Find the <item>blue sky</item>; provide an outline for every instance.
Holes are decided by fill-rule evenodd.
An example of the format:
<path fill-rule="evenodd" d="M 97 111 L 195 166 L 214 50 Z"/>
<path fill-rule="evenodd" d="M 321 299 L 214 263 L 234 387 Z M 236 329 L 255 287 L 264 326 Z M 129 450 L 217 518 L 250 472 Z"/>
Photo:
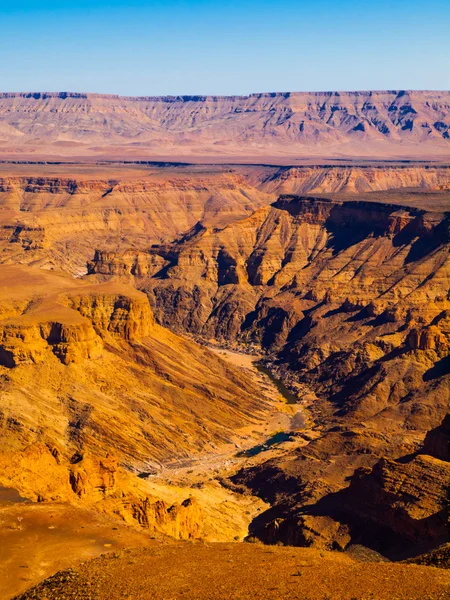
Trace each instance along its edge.
<path fill-rule="evenodd" d="M 356 2 L 352 0 L 242 1 L 213 2 L 204 0 L 146 1 L 67 1 L 43 0 L 8 2 L 0 1 L 0 91 L 79 91 L 142 95 L 185 94 L 245 94 L 253 92 L 377 89 L 450 89 L 450 0 L 401 0 Z"/>

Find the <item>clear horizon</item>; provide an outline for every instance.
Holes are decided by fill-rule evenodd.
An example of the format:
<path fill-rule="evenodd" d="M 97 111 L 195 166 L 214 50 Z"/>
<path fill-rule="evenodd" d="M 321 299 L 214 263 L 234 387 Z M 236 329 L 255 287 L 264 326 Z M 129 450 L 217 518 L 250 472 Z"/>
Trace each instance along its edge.
<path fill-rule="evenodd" d="M 250 92 L 246 94 L 231 93 L 225 94 L 204 94 L 200 93 L 186 94 L 182 93 L 178 94 L 133 94 L 109 92 L 100 92 L 93 90 L 57 89 L 52 90 L 48 89 L 8 90 L 6 89 L 0 90 L 0 94 L 80 94 L 106 96 L 115 96 L 136 98 L 143 97 L 245 97 L 274 94 L 338 94 L 400 92 L 435 92 L 450 93 L 450 89 L 399 88 L 397 89 L 339 89 L 327 90 L 323 89 L 313 90 L 271 90 Z"/>
<path fill-rule="evenodd" d="M 374 5 L 362 5 L 353 0 L 343 0 L 339 3 L 327 0 L 313 7 L 310 2 L 289 0 L 275 5 L 267 0 L 253 1 L 208 2 L 204 0 L 176 0 L 169 3 L 161 1 L 83 0 L 65 4 L 52 0 L 44 0 L 37 5 L 26 0 L 16 7 L 0 0 L 0 17 L 3 28 L 0 48 L 2 89 L 6 92 L 67 92 L 113 94 L 128 96 L 231 96 L 278 92 L 376 91 L 393 90 L 430 90 L 445 91 L 450 89 L 450 2 L 441 0 L 430 0 L 425 7 L 416 0 L 400 0 L 393 5 L 385 0 L 380 0 Z"/>

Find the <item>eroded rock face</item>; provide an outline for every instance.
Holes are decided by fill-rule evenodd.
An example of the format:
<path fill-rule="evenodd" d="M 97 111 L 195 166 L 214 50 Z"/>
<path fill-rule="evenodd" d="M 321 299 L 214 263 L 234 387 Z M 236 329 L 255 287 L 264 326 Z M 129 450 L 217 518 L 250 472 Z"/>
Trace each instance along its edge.
<path fill-rule="evenodd" d="M 187 495 L 178 502 L 160 498 L 138 474 L 159 471 L 161 463 L 204 452 L 218 452 L 219 448 L 244 438 L 247 434 L 238 430 L 263 418 L 269 406 L 243 372 L 225 363 L 215 354 L 158 326 L 154 321 L 147 296 L 128 285 L 115 282 L 96 284 L 37 269 L 16 266 L 0 268 L 0 305 L 2 309 L 0 324 L 0 484 L 22 491 L 24 497 L 40 501 L 67 501 L 92 506 L 135 524 L 180 538 L 200 537 L 203 533 L 201 508 Z"/>
<path fill-rule="evenodd" d="M 434 548 L 448 541 L 449 516 L 447 506 L 448 491 L 450 483 L 450 464 L 425 455 L 420 455 L 406 464 L 383 458 L 372 468 L 362 468 L 355 473 L 347 490 L 328 495 L 315 504 L 302 507 L 294 502 L 279 503 L 276 508 L 254 521 L 250 530 L 268 544 L 281 541 L 285 544 L 343 550 L 352 543 L 362 543 L 392 558 L 401 558 Z"/>
<path fill-rule="evenodd" d="M 447 541 L 449 520 L 447 501 L 450 482 L 450 463 L 427 455 L 420 455 L 405 463 L 382 459 L 369 471 L 357 472 L 347 492 L 348 501 L 347 512 L 386 529 L 416 546 L 435 547 Z"/>
<path fill-rule="evenodd" d="M 186 165 L 182 167 L 135 167 L 130 173 L 125 166 L 109 167 L 109 177 L 99 166 L 84 167 L 81 174 L 69 176 L 29 175 L 0 177 L 0 263 L 5 264 L 32 264 L 47 268 L 62 269 L 77 275 L 84 274 L 86 261 L 92 259 L 94 247 L 104 255 L 102 261 L 108 267 L 104 274 L 124 277 L 153 275 L 168 265 L 156 252 L 149 252 L 154 244 L 171 243 L 176 238 L 188 239 L 203 228 L 222 227 L 250 215 L 259 208 L 273 203 L 280 194 L 290 193 L 305 194 L 326 193 L 353 198 L 389 202 L 389 196 L 402 205 L 424 205 L 435 210 L 444 210 L 450 187 L 449 168 L 443 166 L 336 166 L 272 167 L 236 165 L 224 167 Z M 122 258 L 116 262 L 105 254 L 116 251 L 118 247 Z M 222 261 L 226 270 L 228 257 L 224 253 Z M 224 277 L 239 277 L 239 268 L 236 273 Z M 410 188 L 417 190 L 407 193 Z"/>
<path fill-rule="evenodd" d="M 86 261 L 92 258 L 94 247 L 103 251 L 128 247 L 146 250 L 153 244 L 172 240 L 184 234 L 201 221 L 211 226 L 224 225 L 240 217 L 250 215 L 254 210 L 271 202 L 275 196 L 250 185 L 241 173 L 229 171 L 222 172 L 212 169 L 204 174 L 191 171 L 178 173 L 173 171 L 163 176 L 155 169 L 149 172 L 142 168 L 142 180 L 119 169 L 110 176 L 96 179 L 57 177 L 0 177 L 0 263 L 5 264 L 38 264 L 47 268 L 63 269 L 77 275 L 85 272 Z M 139 275 L 153 273 L 158 264 L 133 258 L 131 271 Z M 124 266 L 116 264 L 110 274 L 124 274 Z"/>
<path fill-rule="evenodd" d="M 129 341 L 147 336 L 151 333 L 154 321 L 147 299 L 142 295 L 128 296 L 106 291 L 102 285 L 92 291 L 87 289 L 80 296 L 72 295 L 67 298 L 68 304 L 91 322 L 96 331 L 106 331 Z"/>
<path fill-rule="evenodd" d="M 65 457 L 65 449 L 37 442 L 13 454 L 0 453 L 0 463 L 3 481 L 9 481 L 14 485 L 26 490 L 30 498 L 39 502 L 67 501 L 80 506 L 93 506 L 101 511 L 115 515 L 131 525 L 137 525 L 151 532 L 161 533 L 180 539 L 196 539 L 203 535 L 203 518 L 202 509 L 196 499 L 187 497 L 183 502 L 171 504 L 152 495 L 145 486 L 141 486 L 121 467 L 118 459 L 110 454 L 100 457 L 87 451 L 83 454 L 74 454 L 69 461 Z"/>
<path fill-rule="evenodd" d="M 126 519 L 130 514 L 133 519 L 139 523 L 143 528 L 164 533 L 176 539 L 197 539 L 201 537 L 203 526 L 203 516 L 201 507 L 195 498 L 188 498 L 180 504 L 170 505 L 162 500 L 152 500 L 147 498 L 141 501 L 132 499 L 124 503 L 123 507 L 121 510 L 122 514 Z"/>
<path fill-rule="evenodd" d="M 125 276 L 123 277 L 135 276 L 139 277 L 152 276 L 156 274 L 169 264 L 163 257 L 157 254 L 152 254 L 148 252 L 138 252 L 130 250 L 124 252 L 118 255 L 117 252 L 109 251 L 96 250 L 94 254 L 93 260 L 88 262 L 88 274 L 98 274 L 108 276 Z"/>
<path fill-rule="evenodd" d="M 429 431 L 426 436 L 424 441 L 423 448 L 424 453 L 432 456 L 440 460 L 450 462 L 450 414 L 447 414 L 441 424 L 437 427 Z"/>
<path fill-rule="evenodd" d="M 62 293 L 54 298 L 54 307 L 48 299 L 37 299 L 25 314 L 0 322 L 0 364 L 8 367 L 41 362 L 46 359 L 46 351 L 50 350 L 64 364 L 101 357 L 103 347 L 102 334 L 109 333 L 128 341 L 148 336 L 151 331 L 154 321 L 147 299 L 130 289 L 128 296 L 120 293 L 120 289 L 116 292 L 109 291 L 107 286 L 84 288 L 81 295 L 66 295 Z"/>
<path fill-rule="evenodd" d="M 164 330 L 153 319 L 146 296 L 117 281 L 126 279 L 147 293 L 159 323 L 224 343 L 250 344 L 267 352 L 267 363 L 307 405 L 313 431 L 302 448 L 239 474 L 237 480 L 274 505 L 253 522 L 253 533 L 267 541 L 344 548 L 362 535 L 366 544 L 377 549 L 376 528 L 382 528 L 391 549 L 441 543 L 444 519 L 431 517 L 441 509 L 446 477 L 441 438 L 428 442 L 428 431 L 438 429 L 449 407 L 449 215 L 396 205 L 327 200 L 323 198 L 282 196 L 274 205 L 257 209 L 251 216 L 220 227 L 198 224 L 175 242 L 116 252 L 100 249 L 89 266 L 89 280 L 54 284 L 55 273 L 41 274 L 44 284 L 33 283 L 33 294 L 4 296 L 0 306 L 3 365 L 1 369 L 0 450 L 13 449 L 17 462 L 5 453 L 1 479 L 34 499 L 94 502 L 128 520 L 181 537 L 200 536 L 202 516 L 195 506 L 160 502 L 127 479 L 118 463 L 135 472 L 153 471 L 167 458 L 217 450 L 242 424 L 252 424 L 264 411 L 264 403 L 244 377 L 199 347 Z M 379 499 L 388 507 L 384 516 L 370 502 L 360 503 L 365 494 Z M 434 461 L 413 456 L 427 453 L 426 442 L 441 448 Z M 38 454 L 28 451 L 45 432 L 49 443 Z M 429 477 L 430 503 L 423 501 L 420 480 Z M 3 270 L 5 288 L 14 289 Z M 306 385 L 317 395 L 307 400 Z M 397 508 L 403 517 L 394 523 Z M 105 457 L 112 446 L 115 457 Z M 91 284 L 112 278 L 109 284 Z"/>
<path fill-rule="evenodd" d="M 64 364 L 81 361 L 85 359 L 95 359 L 101 355 L 103 346 L 102 341 L 88 322 L 82 322 L 75 324 L 71 324 L 54 321 L 48 321 L 39 324 L 31 325 L 23 325 L 19 323 L 4 324 L 1 330 L 0 359 L 0 364 L 7 367 L 15 367 L 21 364 L 31 364 L 45 361 L 47 354 L 47 350 L 51 350 L 56 357 Z"/>
<path fill-rule="evenodd" d="M 182 243 L 153 250 L 148 255 L 148 263 L 157 257 L 164 267 L 152 275 L 140 277 L 137 284 L 148 291 L 158 320 L 172 327 L 179 327 L 207 337 L 252 339 L 269 348 L 302 337 L 302 331 L 312 330 L 314 316 L 326 315 L 330 323 L 343 320 L 343 316 L 360 312 L 362 319 L 379 318 L 379 322 L 396 323 L 407 320 L 412 332 L 415 319 L 430 299 L 434 308 L 428 308 L 428 327 L 422 342 L 411 332 L 407 343 L 412 350 L 415 344 L 436 345 L 445 353 L 445 340 L 439 338 L 439 325 L 432 324 L 431 312 L 443 324 L 442 312 L 446 310 L 446 296 L 448 221 L 443 215 L 395 206 L 353 202 L 332 202 L 321 199 L 282 197 L 271 207 L 258 210 L 253 216 L 218 231 L 203 229 Z M 98 253 L 90 268 L 92 273 L 106 274 L 115 270 L 114 264 L 129 262 L 126 271 L 131 275 L 134 263 L 129 255 Z"/>
<path fill-rule="evenodd" d="M 244 469 L 233 478 L 236 483 L 248 485 L 252 490 L 271 502 L 272 508 L 258 516 L 251 525 L 250 532 L 268 543 L 282 542 L 295 545 L 343 550 L 352 544 L 363 544 L 393 559 L 399 559 L 420 554 L 448 542 L 449 513 L 448 508 L 448 493 L 450 481 L 448 414 L 441 425 L 427 434 L 424 442 L 414 454 L 402 455 L 402 446 L 407 438 L 394 434 L 397 439 L 397 449 L 386 433 L 364 432 L 367 436 L 378 437 L 378 453 L 385 456 L 374 462 L 375 444 L 361 431 L 357 434 L 349 428 L 332 428 L 316 441 L 281 460 L 275 459 L 252 469 Z M 397 459 L 387 458 L 386 454 L 397 455 Z"/>
<path fill-rule="evenodd" d="M 402 190 L 402 188 L 410 188 L 440 190 L 448 190 L 450 186 L 450 169 L 446 167 L 436 167 L 423 168 L 419 166 L 409 167 L 392 167 L 386 166 L 350 166 L 340 167 L 336 166 L 326 167 L 317 166 L 287 167 L 282 168 L 264 178 L 261 184 L 262 189 L 279 194 L 329 194 L 333 193 L 352 194 L 363 194 L 369 192 L 381 192 L 387 190 Z"/>
<path fill-rule="evenodd" d="M 280 156 L 287 162 L 290 157 L 309 156 L 331 157 L 335 155 L 382 157 L 431 156 L 446 153 L 450 139 L 449 126 L 448 91 L 392 91 L 289 93 L 252 94 L 248 96 L 219 97 L 215 96 L 145 97 L 138 98 L 76 93 L 4 93 L 0 98 L 0 118 L 4 125 L 3 134 L 6 147 L 40 156 L 104 155 L 109 151 L 115 157 L 142 157 L 155 156 L 155 144 L 158 149 L 158 156 L 191 157 L 202 152 L 204 156 L 231 156 L 235 157 Z M 67 138 L 64 145 L 59 144 L 59 132 L 64 130 Z M 39 127 L 39 145 L 35 140 L 35 130 Z"/>
<path fill-rule="evenodd" d="M 374 510 L 361 504 L 360 522 L 352 521 L 348 515 L 357 512 L 358 498 L 378 494 L 380 505 L 403 511 L 398 527 L 386 516 L 383 525 L 390 548 L 380 548 L 386 552 L 442 542 L 445 517 L 430 517 L 443 509 L 447 465 L 437 464 L 438 458 L 418 458 L 404 466 L 395 460 L 418 453 L 429 430 L 437 428 L 450 408 L 448 354 L 450 346 L 449 295 L 450 279 L 449 226 L 448 215 L 393 205 L 340 202 L 292 196 L 282 197 L 271 207 L 260 209 L 250 217 L 220 230 L 203 229 L 182 243 L 159 249 L 168 266 L 152 277 L 137 278 L 136 284 L 148 293 L 157 319 L 166 325 L 227 343 L 256 344 L 268 353 L 267 363 L 303 399 L 305 384 L 319 396 L 308 408 L 316 424 L 317 436 L 293 453 L 239 474 L 236 480 L 274 504 L 274 508 L 255 520 L 253 531 L 264 540 L 342 548 L 358 539 L 364 522 L 371 523 L 365 543 L 379 549 L 376 530 L 381 521 Z M 421 504 L 420 480 L 428 474 L 431 491 L 428 508 Z M 340 514 L 332 499 L 341 497 L 352 507 Z M 356 473 L 366 473 L 365 492 L 358 486 Z M 416 498 L 407 506 L 408 493 Z M 101 260 L 98 269 L 108 269 Z M 348 495 L 342 495 L 351 480 Z"/>

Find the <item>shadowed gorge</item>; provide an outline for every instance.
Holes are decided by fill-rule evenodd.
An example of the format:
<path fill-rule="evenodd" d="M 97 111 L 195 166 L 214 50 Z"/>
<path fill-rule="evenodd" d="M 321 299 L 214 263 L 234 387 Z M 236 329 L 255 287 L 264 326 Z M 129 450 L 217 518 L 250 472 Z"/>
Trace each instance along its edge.
<path fill-rule="evenodd" d="M 158 320 L 172 328 L 226 344 L 258 347 L 266 354 L 265 363 L 295 392 L 314 423 L 310 442 L 256 467 L 241 470 L 232 481 L 245 485 L 274 506 L 252 524 L 251 531 L 265 541 L 343 548 L 362 539 L 364 544 L 393 557 L 412 550 L 412 538 L 417 545 L 416 552 L 447 541 L 447 516 L 448 464 L 427 456 L 414 459 L 403 475 L 395 461 L 418 452 L 428 431 L 439 426 L 448 411 L 450 374 L 445 367 L 449 349 L 449 215 L 391 204 L 339 201 L 310 197 L 282 196 L 273 204 L 221 229 L 202 229 L 181 243 L 151 251 L 168 261 L 165 271 L 134 278 L 136 286 L 148 293 Z M 386 469 L 392 479 L 410 477 L 418 484 L 422 470 L 435 478 L 424 493 L 426 498 L 436 484 L 436 500 L 417 514 L 441 513 L 437 523 L 411 533 L 415 526 L 394 524 L 385 512 L 387 500 L 377 500 L 383 507 L 381 515 L 370 516 L 370 505 L 363 501 L 366 486 L 383 477 Z M 99 253 L 89 267 L 90 272 L 106 278 L 120 258 Z M 338 491 L 348 487 L 344 497 L 350 507 L 346 513 L 333 507 L 342 505 Z M 363 502 L 365 519 L 358 523 L 356 502 Z M 383 472 L 377 465 L 384 456 L 390 457 Z M 381 542 L 377 526 L 387 529 Z M 371 535 L 368 523 L 372 517 L 375 524 Z M 366 468 L 366 478 L 358 474 Z"/>

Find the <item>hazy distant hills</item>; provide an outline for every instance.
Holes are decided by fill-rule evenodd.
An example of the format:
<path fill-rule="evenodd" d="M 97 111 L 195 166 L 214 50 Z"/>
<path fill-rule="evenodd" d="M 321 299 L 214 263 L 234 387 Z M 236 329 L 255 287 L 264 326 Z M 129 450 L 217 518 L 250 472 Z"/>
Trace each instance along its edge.
<path fill-rule="evenodd" d="M 271 93 L 224 97 L 210 96 L 124 97 L 109 95 L 74 93 L 0 93 L 0 157 L 14 159 L 25 157 L 99 157 L 141 159 L 156 157 L 217 160 L 274 157 L 280 160 L 301 157 L 337 158 L 341 157 L 445 159 L 450 153 L 450 91 L 368 91 L 363 92 Z"/>

